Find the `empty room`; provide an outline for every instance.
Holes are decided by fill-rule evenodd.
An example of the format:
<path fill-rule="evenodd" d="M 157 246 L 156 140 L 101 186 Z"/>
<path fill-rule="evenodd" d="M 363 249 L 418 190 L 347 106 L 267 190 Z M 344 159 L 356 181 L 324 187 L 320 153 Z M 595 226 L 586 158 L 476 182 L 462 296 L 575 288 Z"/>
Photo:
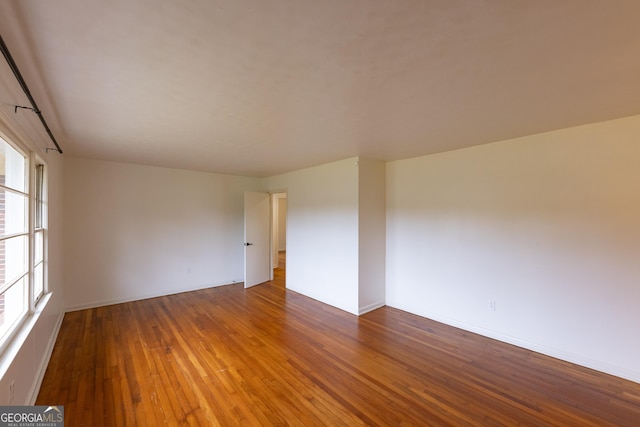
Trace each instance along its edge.
<path fill-rule="evenodd" d="M 353 426 L 636 426 L 640 424 L 640 145 L 640 2 L 577 0 L 514 2 L 510 0 L 467 1 L 151 0 L 7 0 L 0 3 L 0 405 L 0 423 L 30 413 L 59 418 L 68 426 L 246 425 Z"/>

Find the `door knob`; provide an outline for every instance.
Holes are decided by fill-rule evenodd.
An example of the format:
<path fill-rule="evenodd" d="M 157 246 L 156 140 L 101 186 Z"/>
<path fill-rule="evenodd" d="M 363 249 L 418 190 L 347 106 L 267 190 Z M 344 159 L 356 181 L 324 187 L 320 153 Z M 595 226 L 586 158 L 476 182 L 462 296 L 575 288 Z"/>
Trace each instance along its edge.
<path fill-rule="evenodd" d="M 247 242 L 243 244 L 245 245 L 243 246 L 250 246 L 254 244 L 252 243 Z"/>

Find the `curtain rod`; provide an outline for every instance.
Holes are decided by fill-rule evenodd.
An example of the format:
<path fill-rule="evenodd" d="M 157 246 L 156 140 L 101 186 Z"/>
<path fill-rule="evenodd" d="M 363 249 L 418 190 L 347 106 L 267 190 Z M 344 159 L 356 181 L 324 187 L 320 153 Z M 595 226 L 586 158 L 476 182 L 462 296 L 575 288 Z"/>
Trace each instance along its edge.
<path fill-rule="evenodd" d="M 52 133 L 34 99 L 12 56 L 1 35 L 0 36 L 0 48 L 4 56 L 14 75 L 31 104 L 32 108 L 16 106 L 16 112 L 18 108 L 26 108 L 32 110 L 39 118 L 45 130 L 59 153 L 62 154 L 63 152 Z"/>

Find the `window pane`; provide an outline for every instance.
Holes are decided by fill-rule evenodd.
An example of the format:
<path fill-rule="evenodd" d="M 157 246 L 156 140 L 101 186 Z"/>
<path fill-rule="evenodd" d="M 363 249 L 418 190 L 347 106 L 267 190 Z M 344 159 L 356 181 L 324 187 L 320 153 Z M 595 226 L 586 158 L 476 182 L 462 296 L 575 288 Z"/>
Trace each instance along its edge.
<path fill-rule="evenodd" d="M 17 236 L 0 242 L 0 287 L 22 275 L 27 271 L 27 236 Z"/>
<path fill-rule="evenodd" d="M 27 233 L 27 196 L 22 195 L 11 192 L 0 187 L 0 236 L 4 236 L 12 234 L 23 233 Z"/>
<path fill-rule="evenodd" d="M 41 263 L 34 267 L 34 300 L 36 300 L 42 295 L 44 288 L 44 265 L 45 264 Z"/>
<path fill-rule="evenodd" d="M 42 261 L 43 259 L 43 235 L 44 233 L 41 229 L 40 231 L 36 231 L 34 237 L 34 264 L 36 264 Z"/>
<path fill-rule="evenodd" d="M 35 228 L 44 228 L 44 165 L 40 164 L 36 165 L 35 172 Z"/>
<path fill-rule="evenodd" d="M 27 279 L 26 277 L 15 283 L 11 288 L 10 288 L 0 295 L 0 339 L 4 337 L 12 326 L 26 313 L 27 309 L 26 298 L 25 299 L 26 293 Z"/>
<path fill-rule="evenodd" d="M 25 171 L 26 163 L 25 157 L 3 140 L 0 138 L 0 184 L 4 185 L 10 188 L 26 193 Z"/>

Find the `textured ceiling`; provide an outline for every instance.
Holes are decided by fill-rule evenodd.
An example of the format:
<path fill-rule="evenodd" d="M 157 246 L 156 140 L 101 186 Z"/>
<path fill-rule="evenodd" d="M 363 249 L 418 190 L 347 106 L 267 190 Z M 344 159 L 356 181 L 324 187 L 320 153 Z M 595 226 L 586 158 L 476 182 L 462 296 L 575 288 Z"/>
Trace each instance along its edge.
<path fill-rule="evenodd" d="M 319 0 L 110 0 L 3 0 L 0 4 L 0 31 L 66 155 L 253 176 L 265 176 L 358 155 L 386 160 L 406 158 L 640 113 L 640 1 L 564 0 L 515 1 L 511 0 Z M 13 102 L 8 89 L 0 97 L 5 107 Z M 6 88 L 11 77 L 3 66 L 1 78 Z"/>

